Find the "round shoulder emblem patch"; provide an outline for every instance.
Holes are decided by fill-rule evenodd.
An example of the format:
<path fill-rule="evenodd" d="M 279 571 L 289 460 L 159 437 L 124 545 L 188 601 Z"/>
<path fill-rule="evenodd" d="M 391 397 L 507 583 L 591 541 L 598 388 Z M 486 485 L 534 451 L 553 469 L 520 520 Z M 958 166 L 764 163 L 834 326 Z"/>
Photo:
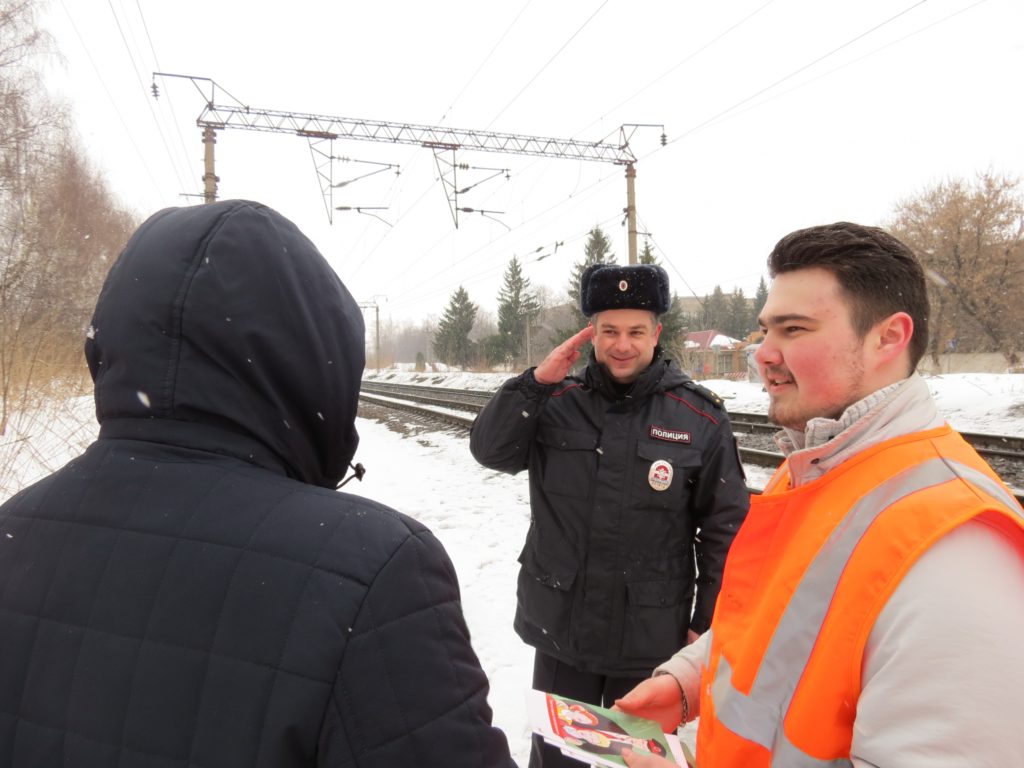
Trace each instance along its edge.
<path fill-rule="evenodd" d="M 652 464 L 649 470 L 648 477 L 648 481 L 651 487 L 656 491 L 663 491 L 669 488 L 671 484 L 673 476 L 673 468 L 670 462 L 666 460 L 656 460 Z"/>

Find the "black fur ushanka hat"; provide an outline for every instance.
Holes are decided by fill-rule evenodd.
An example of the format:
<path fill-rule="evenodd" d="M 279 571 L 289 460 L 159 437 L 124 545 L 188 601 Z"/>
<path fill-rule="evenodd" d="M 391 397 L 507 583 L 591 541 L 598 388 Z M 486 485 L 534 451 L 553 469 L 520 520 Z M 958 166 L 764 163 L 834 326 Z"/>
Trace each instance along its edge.
<path fill-rule="evenodd" d="M 580 310 L 588 317 L 605 310 L 618 309 L 638 309 L 651 311 L 659 315 L 666 313 L 671 305 L 668 274 L 661 266 L 646 264 L 622 266 L 618 265 L 595 264 L 587 268 L 581 276 L 580 287 Z"/>

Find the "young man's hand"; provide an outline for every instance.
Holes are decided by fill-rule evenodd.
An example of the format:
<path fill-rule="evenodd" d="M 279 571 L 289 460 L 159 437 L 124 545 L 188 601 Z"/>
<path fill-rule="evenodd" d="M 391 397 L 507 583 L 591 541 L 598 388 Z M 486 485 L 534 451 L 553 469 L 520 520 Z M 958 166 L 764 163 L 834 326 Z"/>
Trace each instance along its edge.
<path fill-rule="evenodd" d="M 659 756 L 647 755 L 640 755 L 625 747 L 622 752 L 622 757 L 626 764 L 630 768 L 680 768 L 675 762 Z"/>
<path fill-rule="evenodd" d="M 683 715 L 682 696 L 681 688 L 675 678 L 667 674 L 662 674 L 644 680 L 622 698 L 616 700 L 613 709 L 656 721 L 665 733 L 673 732 L 680 723 Z M 646 765 L 641 762 L 636 765 Z"/>

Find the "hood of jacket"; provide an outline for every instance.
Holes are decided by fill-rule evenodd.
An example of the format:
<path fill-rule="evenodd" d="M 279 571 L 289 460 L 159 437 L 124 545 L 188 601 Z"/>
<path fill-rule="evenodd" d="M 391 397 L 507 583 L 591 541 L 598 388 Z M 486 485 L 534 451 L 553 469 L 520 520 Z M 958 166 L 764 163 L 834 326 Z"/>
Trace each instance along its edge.
<path fill-rule="evenodd" d="M 358 305 L 319 251 L 292 222 L 263 204 L 236 200 L 191 207 L 166 209 L 153 215 L 136 231 L 112 267 L 99 297 L 84 347 L 93 382 L 97 417 L 102 429 L 113 423 L 133 426 L 128 432 L 169 443 L 188 442 L 191 435 L 221 435 L 217 446 L 200 446 L 253 461 L 252 440 L 271 453 L 289 476 L 319 486 L 336 488 L 359 445 L 354 423 L 365 356 L 363 319 Z"/>

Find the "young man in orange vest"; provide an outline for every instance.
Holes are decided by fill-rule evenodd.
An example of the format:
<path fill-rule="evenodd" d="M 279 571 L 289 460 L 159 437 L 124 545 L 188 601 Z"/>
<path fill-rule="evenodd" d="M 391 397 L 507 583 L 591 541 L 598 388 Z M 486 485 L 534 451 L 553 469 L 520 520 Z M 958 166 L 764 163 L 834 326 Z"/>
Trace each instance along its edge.
<path fill-rule="evenodd" d="M 1020 722 L 1024 692 L 1024 511 L 988 465 L 940 418 L 925 381 L 913 372 L 927 347 L 928 302 L 922 268 L 906 245 L 881 230 L 846 222 L 797 231 L 781 239 L 768 259 L 773 285 L 760 319 L 766 337 L 755 357 L 770 399 L 769 417 L 784 429 L 776 439 L 787 458 L 752 507 L 731 548 L 711 629 L 617 703 L 623 711 L 655 718 L 668 730 L 699 715 L 696 758 L 701 768 L 815 767 L 922 768 L 1019 765 L 1024 758 L 1024 730 Z M 633 768 L 669 765 L 666 760 L 632 755 L 626 761 Z"/>

